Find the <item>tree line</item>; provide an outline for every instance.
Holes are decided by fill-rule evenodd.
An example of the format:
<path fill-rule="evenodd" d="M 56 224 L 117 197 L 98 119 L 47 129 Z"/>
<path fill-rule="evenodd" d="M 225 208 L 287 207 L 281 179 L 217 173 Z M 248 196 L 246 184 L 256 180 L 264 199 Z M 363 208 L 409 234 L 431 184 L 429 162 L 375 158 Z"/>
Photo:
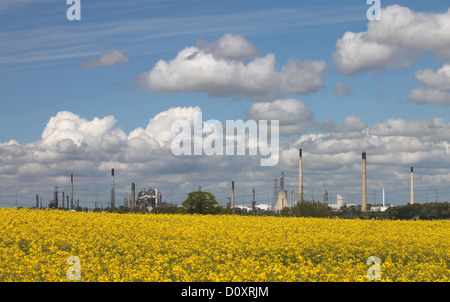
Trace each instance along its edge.
<path fill-rule="evenodd" d="M 394 220 L 401 219 L 405 220 L 418 219 L 424 220 L 439 219 L 450 219 L 450 202 L 399 205 L 391 207 L 385 211 L 362 212 L 360 207 L 354 206 L 343 206 L 338 211 L 334 211 L 329 207 L 319 202 L 304 201 L 297 203 L 294 207 L 284 208 L 279 214 L 273 211 L 256 209 L 252 210 L 239 209 L 238 214 L 245 215 L 267 215 L 291 217 L 345 218 L 352 219 L 390 219 Z M 214 195 L 208 192 L 195 191 L 188 194 L 188 198 L 182 203 L 182 207 L 177 210 L 178 213 L 217 214 L 230 214 L 234 212 L 231 209 L 220 206 Z M 156 211 L 165 212 L 162 208 Z"/>
<path fill-rule="evenodd" d="M 122 207 L 101 209 L 94 209 L 93 211 L 100 211 L 120 213 L 165 213 L 174 214 L 178 213 L 187 214 L 205 214 L 220 215 L 229 214 L 252 215 L 295 217 L 338 218 L 349 219 L 387 219 L 398 220 L 396 219 L 409 220 L 418 219 L 422 220 L 443 219 L 450 219 L 450 202 L 399 205 L 391 207 L 385 211 L 362 212 L 361 207 L 353 206 L 343 206 L 338 211 L 334 211 L 329 207 L 320 202 L 302 201 L 298 203 L 293 207 L 285 208 L 279 212 L 268 210 L 256 209 L 252 210 L 236 208 L 232 209 L 220 205 L 212 193 L 204 191 L 194 191 L 189 193 L 187 199 L 183 201 L 181 207 L 156 207 L 149 211 L 147 209 Z M 87 208 L 76 207 L 75 211 L 88 211 Z"/>

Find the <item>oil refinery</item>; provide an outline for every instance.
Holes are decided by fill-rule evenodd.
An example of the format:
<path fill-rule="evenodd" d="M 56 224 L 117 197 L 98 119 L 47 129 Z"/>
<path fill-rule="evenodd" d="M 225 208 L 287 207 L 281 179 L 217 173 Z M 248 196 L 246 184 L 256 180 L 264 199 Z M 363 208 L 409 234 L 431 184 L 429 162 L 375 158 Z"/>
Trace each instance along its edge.
<path fill-rule="evenodd" d="M 305 180 L 308 182 L 308 178 L 305 179 L 303 170 L 305 154 L 302 149 L 298 149 L 298 195 L 296 190 L 287 190 L 285 172 L 281 170 L 281 178 L 274 178 L 274 185 L 270 194 L 265 190 L 264 194 L 267 194 L 267 201 L 260 196 L 256 199 L 256 189 L 252 188 L 252 199 L 245 204 L 245 199 L 242 195 L 242 203 L 236 199 L 235 185 L 239 186 L 240 182 L 231 181 L 231 196 L 226 197 L 225 207 L 232 209 L 233 212 L 239 212 L 244 209 L 249 210 L 270 210 L 275 212 L 279 212 L 286 208 L 294 207 L 299 201 L 306 200 L 316 203 L 321 201 L 314 198 L 313 189 L 310 199 L 305 198 L 304 186 Z M 180 206 L 173 202 L 173 194 L 170 202 L 163 200 L 163 194 L 161 190 L 153 186 L 143 187 L 137 192 L 136 185 L 133 181 L 128 192 L 124 194 L 123 203 L 117 203 L 116 196 L 116 177 L 114 168 L 112 168 L 110 176 L 111 178 L 111 184 L 108 203 L 99 204 L 97 191 L 97 200 L 93 208 L 115 208 L 122 207 L 150 211 L 155 208 L 174 207 Z M 373 203 L 369 204 L 367 186 L 368 179 L 367 168 L 367 154 L 364 150 L 361 155 L 361 201 L 348 202 L 344 192 L 336 192 L 333 194 L 325 188 L 320 195 L 323 195 L 322 203 L 336 212 L 343 207 L 355 206 L 363 212 L 380 211 L 386 211 L 391 205 L 385 201 L 385 189 L 382 187 L 382 203 L 376 203 L 376 196 Z M 60 192 L 59 187 L 54 185 L 52 198 L 48 204 L 48 208 L 56 208 L 72 210 L 80 206 L 80 201 L 76 194 L 74 175 L 73 172 L 70 176 L 70 193 Z M 410 166 L 410 204 L 414 204 L 414 169 Z M 35 208 L 43 208 L 42 199 L 42 195 L 36 194 Z M 244 189 L 239 189 L 242 193 L 244 194 Z M 271 199 L 269 195 L 273 195 Z"/>

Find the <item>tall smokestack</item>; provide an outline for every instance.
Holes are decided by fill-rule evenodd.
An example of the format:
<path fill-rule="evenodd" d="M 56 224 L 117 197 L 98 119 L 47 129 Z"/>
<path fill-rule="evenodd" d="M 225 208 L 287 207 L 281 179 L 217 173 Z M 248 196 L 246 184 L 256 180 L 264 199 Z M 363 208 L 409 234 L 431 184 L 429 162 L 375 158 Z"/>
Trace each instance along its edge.
<path fill-rule="evenodd" d="M 303 179 L 302 162 L 302 149 L 299 149 L 299 196 L 298 200 L 300 203 L 303 199 Z"/>
<path fill-rule="evenodd" d="M 40 195 L 36 194 L 36 208 L 39 208 L 39 196 Z"/>
<path fill-rule="evenodd" d="M 366 152 L 363 152 L 362 155 L 362 212 L 367 211 L 367 190 L 366 171 Z"/>
<path fill-rule="evenodd" d="M 411 198 L 410 196 L 411 200 L 410 202 L 412 206 L 414 203 L 414 184 L 413 171 L 413 167 L 411 167 Z"/>
<path fill-rule="evenodd" d="M 132 183 L 131 186 L 131 208 L 134 208 L 135 204 L 135 183 Z"/>
<path fill-rule="evenodd" d="M 234 208 L 235 206 L 235 194 L 234 185 L 234 181 L 232 181 L 232 202 L 231 207 Z"/>
<path fill-rule="evenodd" d="M 71 174 L 71 189 L 70 204 L 70 209 L 73 209 L 74 208 L 73 201 L 73 195 L 74 197 L 73 192 L 73 174 Z"/>
<path fill-rule="evenodd" d="M 256 206 L 255 193 L 255 188 L 253 188 L 253 193 L 252 206 L 252 210 L 255 210 Z"/>
<path fill-rule="evenodd" d="M 115 191 L 114 174 L 114 169 L 112 169 L 111 172 L 112 183 L 111 194 L 111 198 L 110 207 L 113 208 L 115 207 Z"/>
<path fill-rule="evenodd" d="M 54 188 L 54 204 L 55 208 L 58 208 L 58 188 L 56 185 Z"/>

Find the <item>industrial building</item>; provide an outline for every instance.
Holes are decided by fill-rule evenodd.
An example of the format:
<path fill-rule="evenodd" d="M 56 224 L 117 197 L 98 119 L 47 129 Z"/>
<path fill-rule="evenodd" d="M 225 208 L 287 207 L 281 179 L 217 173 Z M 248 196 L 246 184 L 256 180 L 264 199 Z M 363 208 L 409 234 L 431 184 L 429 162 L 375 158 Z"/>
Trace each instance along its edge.
<path fill-rule="evenodd" d="M 390 208 L 390 205 L 385 204 L 385 191 L 383 187 L 382 194 L 382 204 L 380 205 L 376 204 L 371 206 L 370 209 L 371 212 L 383 212 Z M 412 168 L 411 169 L 412 171 Z"/>
<path fill-rule="evenodd" d="M 143 209 L 147 208 L 149 211 L 155 207 L 157 207 L 161 206 L 162 200 L 162 193 L 157 189 L 153 189 L 151 188 L 147 189 L 143 188 L 142 190 L 138 192 L 137 197 L 135 203 L 135 207 L 139 207 L 139 208 Z"/>
<path fill-rule="evenodd" d="M 337 194 L 336 197 L 336 203 L 334 204 L 327 204 L 332 210 L 337 211 L 341 210 L 343 207 L 347 207 L 358 206 L 357 204 L 349 203 L 347 203 L 346 197 L 340 194 Z"/>
<path fill-rule="evenodd" d="M 285 208 L 289 207 L 287 195 L 287 190 L 285 190 L 284 185 L 284 172 L 282 172 L 282 175 L 280 179 L 280 190 L 278 190 L 277 202 L 276 203 L 275 207 L 275 211 L 279 212 L 280 211 L 284 208 Z"/>
<path fill-rule="evenodd" d="M 330 204 L 328 205 L 331 209 L 336 210 L 340 210 L 342 207 L 347 205 L 346 200 L 346 198 L 340 194 L 337 194 L 337 203 L 335 204 Z"/>
<path fill-rule="evenodd" d="M 295 190 L 290 190 L 290 200 L 285 186 L 285 179 L 284 172 L 281 172 L 281 177 L 279 180 L 279 187 L 276 178 L 273 190 L 273 200 L 271 205 L 267 201 L 267 206 L 257 203 L 255 197 L 255 189 L 253 189 L 253 197 L 251 205 L 248 209 L 254 210 L 264 208 L 280 212 L 282 209 L 295 206 L 297 202 L 304 201 L 303 153 L 303 149 L 299 149 L 298 184 L 298 195 L 295 194 Z M 362 153 L 362 187 L 361 185 L 362 196 L 361 203 L 353 204 L 348 204 L 346 198 L 340 194 L 336 194 L 336 204 L 328 203 L 333 199 L 326 189 L 323 199 L 323 204 L 335 210 L 338 210 L 345 206 L 358 206 L 363 212 L 376 211 L 386 211 L 390 206 L 385 204 L 384 199 L 384 188 L 383 191 L 383 204 L 367 204 L 367 169 L 366 167 L 367 155 L 364 150 Z M 135 184 L 131 183 L 131 194 L 124 198 L 124 207 L 135 208 L 151 210 L 158 207 L 176 207 L 176 205 L 162 201 L 162 192 L 155 188 L 141 189 L 136 195 Z M 80 205 L 78 200 L 74 201 L 74 175 L 70 174 L 70 194 L 62 193 L 61 199 L 58 198 L 58 187 L 54 188 L 53 199 L 50 201 L 49 208 L 62 208 L 71 210 Z M 111 168 L 111 194 L 108 207 L 112 208 L 116 207 L 115 178 L 115 171 Z M 235 184 L 232 180 L 232 187 L 231 198 L 228 196 L 227 207 L 238 210 L 240 206 L 236 204 L 235 193 Z M 414 204 L 414 171 L 412 166 L 410 169 L 410 204 Z M 42 207 L 42 196 L 36 195 L 36 208 Z M 98 201 L 98 190 L 97 197 L 96 208 Z M 312 202 L 314 202 L 314 197 L 312 197 Z M 299 199 L 296 201 L 297 195 Z M 241 208 L 245 208 L 243 204 Z"/>

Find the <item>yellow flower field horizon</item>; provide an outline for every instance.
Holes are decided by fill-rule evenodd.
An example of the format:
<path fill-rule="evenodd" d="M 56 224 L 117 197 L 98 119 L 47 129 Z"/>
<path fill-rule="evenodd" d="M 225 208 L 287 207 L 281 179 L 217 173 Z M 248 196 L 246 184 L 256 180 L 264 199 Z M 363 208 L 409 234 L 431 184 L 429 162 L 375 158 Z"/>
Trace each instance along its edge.
<path fill-rule="evenodd" d="M 310 281 L 343 282 L 367 282 L 376 265 L 367 260 L 371 257 L 379 258 L 379 281 L 433 281 L 448 282 L 450 278 L 448 264 L 450 257 L 450 220 L 421 221 L 363 220 L 226 215 L 140 214 L 93 213 L 27 209 L 0 209 L 0 282 L 37 281 L 56 282 L 73 280 L 72 271 L 79 271 L 80 281 L 101 282 L 137 281 L 176 282 L 192 281 L 245 282 L 274 281 L 289 282 Z M 67 259 L 79 259 L 78 267 Z"/>

